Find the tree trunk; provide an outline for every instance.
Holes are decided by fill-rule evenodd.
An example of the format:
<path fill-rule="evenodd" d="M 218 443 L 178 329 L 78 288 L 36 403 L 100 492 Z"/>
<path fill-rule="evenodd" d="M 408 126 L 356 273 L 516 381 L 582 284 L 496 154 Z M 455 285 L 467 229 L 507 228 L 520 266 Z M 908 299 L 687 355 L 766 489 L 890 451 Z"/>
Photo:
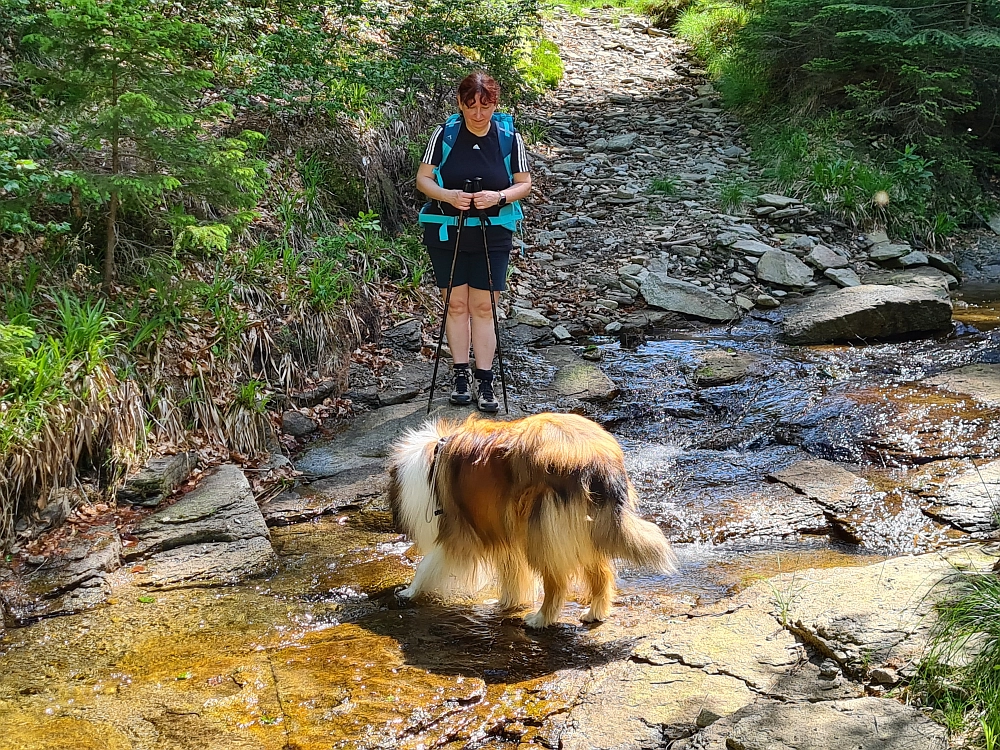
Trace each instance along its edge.
<path fill-rule="evenodd" d="M 102 291 L 105 296 L 109 296 L 114 275 L 115 265 L 115 250 L 117 239 L 116 223 L 119 200 L 119 193 L 115 190 L 111 192 L 109 210 L 107 222 L 106 243 L 104 262 Z"/>

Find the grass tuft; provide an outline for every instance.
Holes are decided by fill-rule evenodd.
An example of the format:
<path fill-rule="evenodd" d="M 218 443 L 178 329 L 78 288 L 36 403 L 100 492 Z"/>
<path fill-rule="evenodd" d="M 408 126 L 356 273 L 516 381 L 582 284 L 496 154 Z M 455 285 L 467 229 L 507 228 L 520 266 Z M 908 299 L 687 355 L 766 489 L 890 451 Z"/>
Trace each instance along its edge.
<path fill-rule="evenodd" d="M 981 747 L 989 749 L 996 748 L 1000 729 L 1000 578 L 995 573 L 964 570 L 955 573 L 948 581 L 950 588 L 948 596 L 936 605 L 937 620 L 932 630 L 928 654 L 920 666 L 917 679 L 911 689 L 937 711 L 939 719 L 953 732 L 979 730 Z"/>

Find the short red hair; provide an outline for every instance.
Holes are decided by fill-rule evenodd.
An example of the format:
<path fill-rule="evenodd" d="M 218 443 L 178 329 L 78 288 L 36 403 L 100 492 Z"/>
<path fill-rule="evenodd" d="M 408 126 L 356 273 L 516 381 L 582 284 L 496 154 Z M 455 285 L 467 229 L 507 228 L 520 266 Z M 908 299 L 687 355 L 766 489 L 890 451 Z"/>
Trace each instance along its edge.
<path fill-rule="evenodd" d="M 498 104 L 501 89 L 495 79 L 485 72 L 477 71 L 466 76 L 460 83 L 458 87 L 458 98 L 464 105 L 469 107 L 474 106 L 477 95 L 481 103 L 488 106 Z"/>

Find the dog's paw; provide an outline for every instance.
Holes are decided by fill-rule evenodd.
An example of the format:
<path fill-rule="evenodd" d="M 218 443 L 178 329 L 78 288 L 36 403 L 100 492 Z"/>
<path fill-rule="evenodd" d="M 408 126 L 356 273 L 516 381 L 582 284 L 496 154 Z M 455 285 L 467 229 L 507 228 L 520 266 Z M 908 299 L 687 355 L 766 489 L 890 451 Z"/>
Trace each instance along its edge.
<path fill-rule="evenodd" d="M 596 612 L 592 607 L 584 614 L 580 618 L 583 623 L 588 623 L 601 622 L 607 619 L 609 613 L 605 612 Z"/>
<path fill-rule="evenodd" d="M 411 586 L 396 592 L 396 596 L 402 599 L 407 599 L 407 600 L 415 598 L 417 596 L 418 592 L 414 590 L 412 586 Z"/>
<path fill-rule="evenodd" d="M 526 616 L 524 619 L 525 626 L 531 629 L 542 629 L 547 627 L 553 623 L 543 615 L 541 609 L 539 611 Z"/>

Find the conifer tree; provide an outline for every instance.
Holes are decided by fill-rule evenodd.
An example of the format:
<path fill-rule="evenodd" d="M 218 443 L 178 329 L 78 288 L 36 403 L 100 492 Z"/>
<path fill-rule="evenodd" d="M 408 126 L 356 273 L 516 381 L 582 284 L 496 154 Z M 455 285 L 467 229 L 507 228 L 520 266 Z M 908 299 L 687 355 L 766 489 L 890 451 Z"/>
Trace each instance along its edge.
<path fill-rule="evenodd" d="M 23 40 L 37 46 L 37 59 L 21 69 L 33 84 L 58 146 L 69 155 L 72 166 L 66 178 L 82 198 L 99 204 L 106 218 L 102 288 L 108 293 L 115 273 L 115 253 L 122 210 L 148 208 L 173 196 L 175 204 L 185 195 L 202 197 L 221 207 L 250 208 L 261 188 L 257 163 L 247 157 L 247 140 L 216 138 L 208 131 L 231 112 L 225 103 L 204 101 L 213 74 L 196 56 L 208 33 L 204 26 L 172 17 L 175 6 L 138 0 L 58 0 L 41 21 L 39 30 Z"/>

